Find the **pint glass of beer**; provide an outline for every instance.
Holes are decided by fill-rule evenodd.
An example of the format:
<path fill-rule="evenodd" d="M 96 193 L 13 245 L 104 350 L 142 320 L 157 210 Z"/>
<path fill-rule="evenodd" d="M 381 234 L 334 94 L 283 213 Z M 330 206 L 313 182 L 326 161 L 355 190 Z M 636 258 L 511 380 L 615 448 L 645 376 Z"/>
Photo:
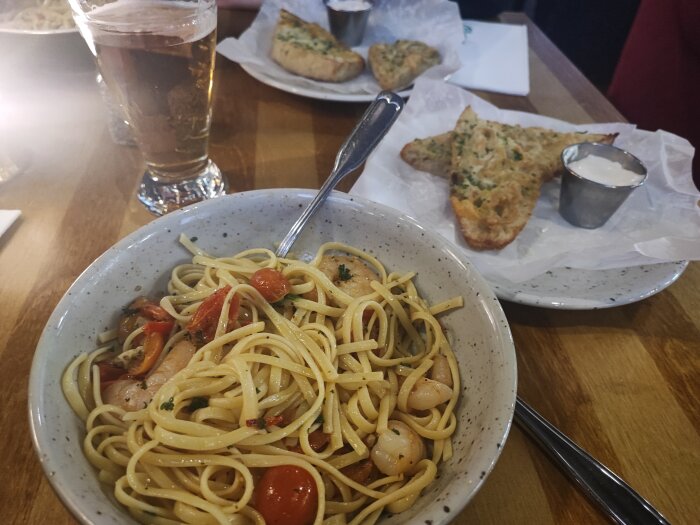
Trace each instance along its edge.
<path fill-rule="evenodd" d="M 96 58 L 100 72 L 115 99 L 122 106 L 147 167 L 137 196 L 151 212 L 160 215 L 189 204 L 225 194 L 225 183 L 219 169 L 208 157 L 208 143 L 211 120 L 211 101 L 215 55 L 217 14 L 215 0 L 70 0 L 77 26 Z"/>

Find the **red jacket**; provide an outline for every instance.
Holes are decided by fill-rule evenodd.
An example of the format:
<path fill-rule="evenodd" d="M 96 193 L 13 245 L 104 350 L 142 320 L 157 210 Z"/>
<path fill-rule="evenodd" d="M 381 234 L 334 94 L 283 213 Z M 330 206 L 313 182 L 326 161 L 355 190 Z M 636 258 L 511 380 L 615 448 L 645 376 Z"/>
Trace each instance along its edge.
<path fill-rule="evenodd" d="M 688 139 L 696 149 L 693 165 L 693 175 L 696 186 L 700 189 L 700 0 L 642 0 L 619 61 L 608 95 L 617 108 L 632 122 L 642 128 L 652 130 L 663 129 Z"/>

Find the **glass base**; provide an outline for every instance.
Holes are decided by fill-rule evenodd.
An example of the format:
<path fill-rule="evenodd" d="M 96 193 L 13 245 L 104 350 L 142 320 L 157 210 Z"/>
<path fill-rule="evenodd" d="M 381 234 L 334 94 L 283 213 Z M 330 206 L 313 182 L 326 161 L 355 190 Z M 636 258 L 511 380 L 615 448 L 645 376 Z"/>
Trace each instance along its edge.
<path fill-rule="evenodd" d="M 226 184 L 218 167 L 210 159 L 206 167 L 196 178 L 168 184 L 154 181 L 148 171 L 144 174 L 137 196 L 150 212 L 157 215 L 162 215 L 183 207 L 200 201 L 217 197 L 226 193 Z"/>

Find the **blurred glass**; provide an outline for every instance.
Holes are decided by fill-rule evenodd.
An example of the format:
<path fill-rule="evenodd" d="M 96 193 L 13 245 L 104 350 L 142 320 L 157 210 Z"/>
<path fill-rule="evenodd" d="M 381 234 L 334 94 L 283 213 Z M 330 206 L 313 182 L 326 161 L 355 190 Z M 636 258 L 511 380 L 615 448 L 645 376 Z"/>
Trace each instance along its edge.
<path fill-rule="evenodd" d="M 0 183 L 8 181 L 21 172 L 22 168 L 18 162 L 14 158 L 10 156 L 8 151 L 4 147 L 0 145 Z"/>
<path fill-rule="evenodd" d="M 208 158 L 208 144 L 211 119 L 211 102 L 216 41 L 216 0 L 70 0 L 77 26 L 97 60 L 99 70 L 113 98 L 123 110 L 146 164 L 146 170 L 137 196 L 152 213 L 162 214 L 195 202 L 225 194 L 225 184 L 219 168 Z"/>
<path fill-rule="evenodd" d="M 115 99 L 105 82 L 101 74 L 98 73 L 96 79 L 99 91 L 103 101 L 106 110 L 108 121 L 108 128 L 110 135 L 115 143 L 126 146 L 135 146 L 136 142 L 133 132 L 127 120 L 124 110 L 121 106 Z"/>

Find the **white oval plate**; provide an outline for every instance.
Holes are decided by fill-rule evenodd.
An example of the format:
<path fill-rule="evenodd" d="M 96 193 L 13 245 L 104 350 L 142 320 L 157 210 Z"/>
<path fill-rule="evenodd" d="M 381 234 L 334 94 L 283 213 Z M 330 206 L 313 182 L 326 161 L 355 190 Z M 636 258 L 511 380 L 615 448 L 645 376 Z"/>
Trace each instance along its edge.
<path fill-rule="evenodd" d="M 264 68 L 249 64 L 240 64 L 245 71 L 260 82 L 283 91 L 297 95 L 322 100 L 345 102 L 370 102 L 374 100 L 379 92 L 373 94 L 364 92 L 353 94 L 339 93 L 326 89 L 321 85 L 311 87 L 307 87 L 290 84 L 271 77 L 266 73 Z M 404 98 L 407 98 L 413 89 L 407 89 L 397 93 Z"/>
<path fill-rule="evenodd" d="M 583 310 L 609 308 L 637 302 L 658 293 L 676 281 L 689 265 L 687 261 L 673 262 L 605 270 L 588 270 L 569 268 L 556 268 L 530 280 L 520 283 L 489 281 L 497 296 L 501 299 L 527 305 L 557 309 Z"/>
<path fill-rule="evenodd" d="M 90 265 L 63 296 L 47 323 L 34 356 L 29 384 L 29 400 L 32 438 L 44 470 L 57 494 L 80 521 L 87 524 L 134 523 L 127 511 L 115 502 L 110 488 L 100 484 L 95 471 L 83 455 L 81 444 L 85 434 L 83 423 L 72 413 L 60 389 L 61 374 L 74 357 L 96 347 L 96 334 L 116 323 L 121 308 L 136 296 L 164 294 L 172 266 L 192 259 L 177 241 L 180 232 L 196 238 L 197 245 L 215 255 L 229 255 L 248 247 L 273 247 L 316 193 L 309 190 L 280 189 L 245 192 L 207 201 L 161 217 L 121 240 Z M 417 271 L 416 285 L 430 303 L 461 294 L 466 306 L 441 317 L 457 354 L 463 390 L 457 409 L 458 430 L 453 440 L 455 456 L 441 467 L 440 475 L 409 511 L 381 520 L 382 525 L 393 525 L 407 522 L 445 524 L 454 518 L 481 486 L 497 460 L 511 425 L 516 392 L 516 362 L 513 342 L 504 313 L 489 286 L 455 246 L 408 217 L 382 205 L 336 192 L 331 194 L 293 248 L 297 256 L 315 252 L 320 244 L 331 240 L 346 242 L 371 253 L 392 270 Z"/>
<path fill-rule="evenodd" d="M 4 28 L 0 28 L 0 34 L 21 35 L 43 35 L 47 36 L 67 34 L 78 33 L 78 29 L 75 27 L 70 28 L 54 29 L 22 29 Z"/>

